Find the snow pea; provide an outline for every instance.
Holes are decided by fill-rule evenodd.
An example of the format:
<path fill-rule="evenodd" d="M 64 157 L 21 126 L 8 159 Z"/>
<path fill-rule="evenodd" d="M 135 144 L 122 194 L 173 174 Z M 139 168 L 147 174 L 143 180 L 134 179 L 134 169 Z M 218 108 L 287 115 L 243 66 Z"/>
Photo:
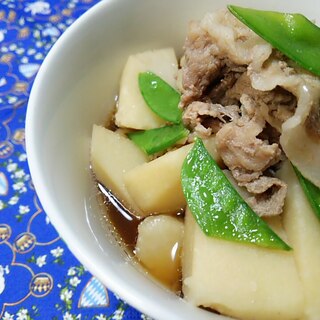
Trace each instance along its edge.
<path fill-rule="evenodd" d="M 237 192 L 214 160 L 209 154 L 201 140 L 197 139 L 193 147 L 187 156 L 182 166 L 181 179 L 182 189 L 187 201 L 187 203 L 195 219 L 202 230 L 207 236 L 219 238 L 226 240 L 245 243 L 273 249 L 291 250 L 291 248 L 258 216 L 255 213 Z"/>
<path fill-rule="evenodd" d="M 297 168 L 294 165 L 293 168 L 297 176 L 301 186 L 313 210 L 317 217 L 320 219 L 320 188 L 316 186 L 311 182 L 308 179 L 304 178 Z"/>
<path fill-rule="evenodd" d="M 300 14 L 283 13 L 271 11 L 264 11 L 229 5 L 228 8 L 232 14 L 245 24 L 256 33 L 273 46 L 302 67 L 319 76 L 320 76 L 320 28 L 314 24 L 304 16 Z"/>
<path fill-rule="evenodd" d="M 151 72 L 145 72 L 139 74 L 138 80 L 141 93 L 146 103 L 152 111 L 162 118 L 173 123 L 178 124 L 182 121 L 182 112 L 178 107 L 180 100 L 180 94 L 173 88 L 161 78 L 155 74 Z"/>
<path fill-rule="evenodd" d="M 181 124 L 175 125 L 166 126 L 159 128 L 142 131 L 133 132 L 128 134 L 128 137 L 137 145 L 144 151 L 149 155 L 165 150 L 176 143 L 178 141 L 186 137 L 190 132 Z"/>

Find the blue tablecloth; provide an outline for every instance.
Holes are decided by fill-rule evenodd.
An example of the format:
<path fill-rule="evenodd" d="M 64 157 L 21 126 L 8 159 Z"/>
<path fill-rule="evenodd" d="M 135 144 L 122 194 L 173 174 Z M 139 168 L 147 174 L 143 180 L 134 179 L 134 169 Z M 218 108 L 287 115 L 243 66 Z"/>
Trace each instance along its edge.
<path fill-rule="evenodd" d="M 75 19 L 95 4 L 99 0 L 0 0 L 0 7 L 0 320 L 59 319 L 97 319 L 147 319 L 147 317 L 132 308 L 103 286 L 101 282 L 90 274 L 72 254 L 54 229 L 42 208 L 33 186 L 29 172 L 25 147 L 25 117 L 29 93 L 34 79 L 41 63 L 53 44 Z"/>

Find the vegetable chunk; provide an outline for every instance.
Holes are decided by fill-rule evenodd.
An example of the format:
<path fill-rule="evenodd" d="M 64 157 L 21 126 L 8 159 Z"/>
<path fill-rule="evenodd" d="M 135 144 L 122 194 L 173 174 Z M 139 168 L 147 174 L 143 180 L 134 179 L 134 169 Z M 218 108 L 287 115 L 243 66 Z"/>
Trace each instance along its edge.
<path fill-rule="evenodd" d="M 157 114 L 162 118 L 173 123 L 177 124 L 181 123 L 182 119 L 182 111 L 179 107 L 180 97 L 180 93 L 168 84 L 155 74 L 151 72 L 139 73 L 139 85 L 141 93 L 145 101 L 150 108 Z"/>
<path fill-rule="evenodd" d="M 128 59 L 121 78 L 119 98 L 118 108 L 115 117 L 115 122 L 117 126 L 145 130 L 160 127 L 164 125 L 165 121 L 153 112 L 147 105 L 140 91 L 138 80 L 139 74 L 143 72 L 150 71 L 156 74 L 174 88 L 176 88 L 176 81 L 178 70 L 178 65 L 176 56 L 172 48 L 149 51 L 130 56 Z"/>
<path fill-rule="evenodd" d="M 184 225 L 182 221 L 174 217 L 163 215 L 153 216 L 148 217 L 139 224 L 138 231 L 138 237 L 136 247 L 136 254 L 138 258 L 151 274 L 164 282 L 167 286 L 173 290 L 178 290 L 181 274 L 181 260 L 180 256 L 183 236 Z"/>
<path fill-rule="evenodd" d="M 248 320 L 280 320 L 299 319 L 302 315 L 304 304 L 302 289 L 292 252 L 268 249 L 216 239 L 205 236 L 195 221 L 188 208 L 185 219 L 185 228 L 182 259 L 183 285 L 183 291 L 185 299 L 196 306 L 210 307 L 226 315 Z M 273 217 L 271 227 L 284 239 L 285 235 L 278 217 Z"/>
<path fill-rule="evenodd" d="M 187 137 L 189 132 L 183 125 L 179 124 L 179 125 L 164 126 L 164 127 L 142 131 L 138 131 L 134 132 L 128 134 L 128 137 L 138 146 L 149 155 L 153 154 L 157 152 L 160 152 L 168 148 L 173 145 L 180 140 Z"/>
<path fill-rule="evenodd" d="M 192 145 L 187 145 L 176 150 L 169 152 L 162 156 L 154 160 L 138 166 L 124 174 L 124 182 L 132 198 L 146 215 L 156 213 L 174 213 L 186 206 L 186 201 L 183 195 L 180 182 L 180 175 L 182 164 Z"/>
<path fill-rule="evenodd" d="M 144 163 L 148 160 L 147 156 L 131 141 L 127 138 L 119 134 L 94 124 L 92 133 L 91 150 L 91 161 L 92 169 L 96 176 L 97 180 L 110 190 L 116 196 L 124 201 L 124 204 L 136 214 L 140 215 L 140 210 L 129 194 L 124 184 L 123 177 L 124 173 L 133 168 Z"/>
<path fill-rule="evenodd" d="M 306 197 L 290 163 L 288 162 L 283 165 L 279 172 L 279 177 L 285 181 L 288 185 L 288 192 L 285 204 L 284 213 L 284 226 L 287 232 L 290 241 L 294 249 L 293 253 L 295 258 L 302 283 L 303 289 L 305 296 L 305 315 L 304 319 L 313 320 L 319 319 L 320 311 L 320 252 L 319 248 L 320 240 L 320 223 L 317 217 L 314 213 Z"/>

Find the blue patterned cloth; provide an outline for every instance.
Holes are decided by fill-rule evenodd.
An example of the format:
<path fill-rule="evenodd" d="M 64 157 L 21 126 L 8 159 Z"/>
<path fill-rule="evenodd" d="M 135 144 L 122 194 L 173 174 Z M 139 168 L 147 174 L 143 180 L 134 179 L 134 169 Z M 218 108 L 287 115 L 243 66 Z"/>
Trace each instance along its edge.
<path fill-rule="evenodd" d="M 147 317 L 132 308 L 103 286 L 101 282 L 90 274 L 72 254 L 54 229 L 39 202 L 30 177 L 25 148 L 25 119 L 28 97 L 33 81 L 41 63 L 53 44 L 73 21 L 99 0 L 0 0 L 0 7 L 0 320 L 60 319 L 68 320 L 75 319 L 94 319 L 98 320 L 109 319 L 147 319 Z"/>

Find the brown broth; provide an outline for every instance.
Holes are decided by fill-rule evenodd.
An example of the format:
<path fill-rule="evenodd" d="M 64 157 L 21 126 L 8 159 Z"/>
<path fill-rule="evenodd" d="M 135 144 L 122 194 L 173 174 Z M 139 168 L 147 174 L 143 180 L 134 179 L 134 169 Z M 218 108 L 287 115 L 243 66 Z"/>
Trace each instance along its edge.
<path fill-rule="evenodd" d="M 117 238 L 120 238 L 121 243 L 125 248 L 129 254 L 133 254 L 135 246 L 138 233 L 138 225 L 140 220 L 131 214 L 111 192 L 105 187 L 102 184 L 98 183 L 98 187 L 103 197 L 103 204 L 105 207 L 104 214 L 105 212 L 105 219 L 107 219 L 115 229 L 117 234 Z"/>
<path fill-rule="evenodd" d="M 143 220 L 136 217 L 127 210 L 121 202 L 104 186 L 101 183 L 97 182 L 97 186 L 100 191 L 99 196 L 99 201 L 103 207 L 103 214 L 102 218 L 111 225 L 114 231 L 114 236 L 129 256 L 135 258 L 135 247 L 138 235 L 138 225 Z M 167 279 L 166 270 L 150 270 L 141 263 L 148 274 L 163 285 L 177 294 L 181 295 L 182 276 L 180 267 L 177 271 L 180 275 L 178 281 L 174 283 L 168 283 Z M 177 258 L 176 254 L 180 254 L 180 252 L 175 245 L 169 253 L 173 261 Z M 182 209 L 176 213 L 176 218 L 182 219 L 184 215 L 184 211 Z"/>

